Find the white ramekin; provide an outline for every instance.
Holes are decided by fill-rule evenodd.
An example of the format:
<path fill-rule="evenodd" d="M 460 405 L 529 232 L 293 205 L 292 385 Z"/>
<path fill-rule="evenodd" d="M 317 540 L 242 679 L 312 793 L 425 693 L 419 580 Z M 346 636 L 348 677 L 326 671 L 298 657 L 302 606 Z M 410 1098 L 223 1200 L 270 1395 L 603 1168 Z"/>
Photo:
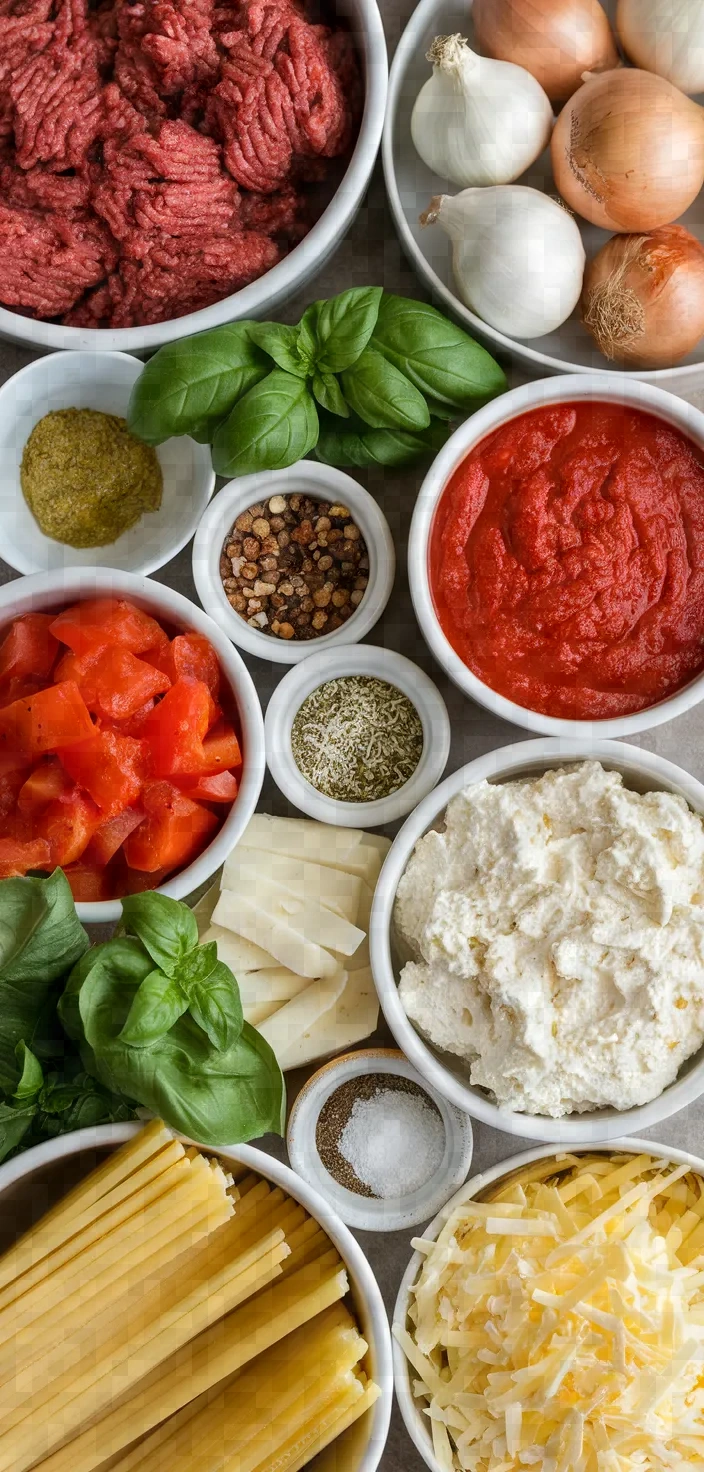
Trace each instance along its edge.
<path fill-rule="evenodd" d="M 612 374 L 564 375 L 540 380 L 510 391 L 479 410 L 452 435 L 436 457 L 421 486 L 411 524 L 408 553 L 409 581 L 415 612 L 422 633 L 436 659 L 463 692 L 501 718 L 529 730 L 552 736 L 599 737 L 629 736 L 671 720 L 701 701 L 704 696 L 704 673 L 699 674 L 687 686 L 653 706 L 629 715 L 594 721 L 561 719 L 535 712 L 496 692 L 471 672 L 449 643 L 438 621 L 429 584 L 428 551 L 433 518 L 441 496 L 453 472 L 480 441 L 523 413 L 550 405 L 586 401 L 618 403 L 653 414 L 688 437 L 704 452 L 704 412 L 659 388 Z"/>
<path fill-rule="evenodd" d="M 323 1066 L 306 1082 L 293 1104 L 287 1130 L 287 1146 L 292 1167 L 330 1202 L 346 1224 L 354 1229 L 381 1232 L 407 1230 L 428 1220 L 446 1202 L 449 1193 L 465 1180 L 472 1162 L 473 1136 L 470 1116 L 461 1113 L 422 1080 L 400 1051 L 386 1048 L 364 1048 L 334 1059 Z M 316 1135 L 319 1116 L 329 1097 L 346 1082 L 369 1075 L 390 1075 L 409 1081 L 424 1089 L 440 1113 L 445 1133 L 444 1155 L 434 1174 L 415 1191 L 399 1198 L 366 1197 L 340 1184 L 325 1166 L 317 1148 Z"/>
<path fill-rule="evenodd" d="M 392 1348 L 396 1397 L 406 1429 L 422 1459 L 431 1472 L 446 1472 L 434 1453 L 428 1418 L 423 1413 L 423 1402 L 413 1395 L 413 1372 L 399 1344 L 394 1339 Z M 460 1189 L 423 1233 L 424 1240 L 436 1240 L 448 1217 L 458 1205 L 473 1198 L 514 1171 L 559 1153 L 559 1147 L 547 1146 L 529 1150 L 505 1160 L 471 1179 Z M 608 1154 L 621 1150 L 636 1155 L 642 1153 L 675 1165 L 684 1164 L 704 1176 L 704 1161 L 689 1153 L 645 1139 L 620 1137 L 603 1145 Z M 408 1315 L 411 1302 L 411 1291 L 424 1261 L 420 1253 L 414 1252 L 401 1282 L 394 1310 L 392 1323 L 411 1328 Z M 590 1145 L 589 1154 L 599 1147 L 599 1140 Z"/>
<path fill-rule="evenodd" d="M 357 642 L 369 633 L 383 613 L 392 592 L 395 574 L 395 552 L 390 528 L 376 501 L 361 485 L 346 473 L 318 462 L 304 460 L 285 470 L 257 473 L 228 482 L 208 506 L 200 522 L 194 542 L 192 563 L 194 582 L 203 606 L 233 642 L 257 657 L 277 663 L 295 665 L 313 654 Z M 224 542 L 238 515 L 257 502 L 266 503 L 272 496 L 298 494 L 348 507 L 366 542 L 369 558 L 368 585 L 361 603 L 346 623 L 330 633 L 305 641 L 279 639 L 253 627 L 230 606 L 220 578 L 219 564 Z"/>
<path fill-rule="evenodd" d="M 380 1290 L 365 1255 L 343 1222 L 318 1193 L 284 1164 L 254 1146 L 240 1145 L 207 1151 L 225 1160 L 243 1164 L 284 1190 L 323 1226 L 348 1270 L 351 1294 L 363 1337 L 369 1346 L 370 1373 L 382 1393 L 370 1411 L 335 1445 L 335 1472 L 376 1472 L 386 1444 L 393 1398 L 393 1377 L 389 1325 Z M 16 1212 L 16 1200 L 20 1197 L 27 1226 L 36 1218 L 37 1204 L 45 1200 L 48 1175 L 55 1196 L 61 1194 L 60 1162 L 66 1162 L 73 1183 L 77 1175 L 77 1157 L 86 1154 L 85 1174 L 94 1167 L 96 1154 L 117 1148 L 139 1131 L 140 1124 L 129 1123 L 86 1128 L 37 1145 L 0 1166 L 0 1204 L 6 1212 Z"/>
<path fill-rule="evenodd" d="M 370 645 L 351 645 L 314 654 L 290 670 L 274 691 L 267 708 L 265 722 L 267 764 L 276 783 L 289 801 L 310 817 L 336 826 L 370 828 L 395 821 L 410 812 L 438 782 L 445 768 L 450 748 L 450 722 L 445 704 L 435 685 L 419 667 L 394 651 Z M 423 751 L 416 770 L 405 784 L 386 798 L 363 803 L 339 802 L 320 793 L 303 777 L 293 757 L 291 746 L 292 726 L 301 704 L 314 690 L 327 681 L 355 675 L 367 676 L 385 681 L 401 690 L 415 705 L 423 727 Z"/>
<path fill-rule="evenodd" d="M 355 42 L 364 76 L 365 97 L 363 114 L 355 148 L 336 192 L 319 219 L 302 241 L 265 275 L 214 305 L 175 319 L 153 325 L 116 329 L 74 328 L 30 318 L 0 307 L 0 337 L 35 348 L 82 349 L 100 351 L 152 352 L 161 345 L 232 321 L 274 314 L 274 310 L 318 274 L 344 238 L 361 205 L 376 160 L 384 121 L 388 81 L 388 59 L 383 25 L 376 0 L 339 0 L 338 14 L 347 21 Z"/>
<path fill-rule="evenodd" d="M 0 518 L 2 526 L 2 556 L 21 573 L 49 572 L 68 567 L 103 565 L 134 573 L 150 574 L 173 558 L 190 540 L 216 485 L 209 448 L 186 437 L 172 438 L 156 449 L 163 476 L 163 495 L 160 510 L 143 515 L 137 524 L 109 545 L 79 550 L 44 536 L 25 501 L 20 483 L 20 469 L 24 448 L 34 426 L 49 412 L 72 408 L 88 408 L 126 418 L 131 391 L 143 368 L 137 359 L 127 353 L 61 352 L 42 356 L 21 369 L 0 387 Z"/>
<path fill-rule="evenodd" d="M 521 742 L 484 755 L 452 774 L 415 809 L 393 842 L 377 883 L 370 925 L 371 966 L 382 1009 L 396 1041 L 426 1080 L 460 1109 L 502 1132 L 535 1140 L 555 1140 L 567 1147 L 620 1137 L 625 1131 L 651 1128 L 693 1102 L 704 1092 L 704 1048 L 686 1062 L 677 1080 L 656 1099 L 632 1110 L 604 1109 L 557 1119 L 498 1108 L 483 1090 L 469 1083 L 467 1065 L 459 1058 L 438 1051 L 421 1037 L 404 1011 L 398 991 L 399 966 L 394 952 L 393 909 L 397 888 L 418 839 L 431 828 L 440 826 L 448 802 L 468 785 L 484 779 L 497 782 L 535 777 L 554 767 L 590 759 L 600 761 L 605 768 L 621 771 L 626 785 L 639 791 L 660 790 L 681 794 L 695 811 L 704 817 L 704 786 L 676 765 L 651 752 L 620 742 L 554 738 Z"/>
<path fill-rule="evenodd" d="M 206 881 L 224 861 L 239 840 L 255 810 L 261 790 L 265 768 L 263 719 L 257 690 L 241 658 L 214 622 L 183 595 L 149 578 L 106 568 L 92 567 L 36 575 L 12 581 L 0 587 L 0 635 L 15 618 L 29 612 L 57 610 L 88 598 L 112 596 L 130 599 L 154 616 L 180 629 L 193 629 L 207 638 L 216 651 L 224 675 L 231 688 L 240 720 L 243 750 L 243 772 L 238 796 L 214 839 L 193 862 L 159 887 L 159 891 L 181 901 Z M 120 900 L 77 904 L 78 917 L 85 923 L 117 922 L 121 914 Z"/>

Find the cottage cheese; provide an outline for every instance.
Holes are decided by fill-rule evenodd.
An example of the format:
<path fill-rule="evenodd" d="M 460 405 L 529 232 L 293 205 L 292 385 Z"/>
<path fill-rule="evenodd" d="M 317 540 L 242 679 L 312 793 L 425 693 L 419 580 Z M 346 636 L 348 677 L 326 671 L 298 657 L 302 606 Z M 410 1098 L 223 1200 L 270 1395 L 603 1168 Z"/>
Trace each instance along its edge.
<path fill-rule="evenodd" d="M 538 780 L 493 785 L 483 781 L 468 787 L 448 804 L 443 832 L 430 831 L 418 843 L 398 887 L 395 911 L 397 934 L 413 959 L 403 966 L 399 993 L 408 1016 L 434 1045 L 469 1061 L 471 1083 L 487 1088 L 503 1108 L 556 1117 L 606 1106 L 625 1110 L 656 1098 L 675 1078 L 680 1067 L 704 1042 L 704 825 L 681 798 L 661 791 L 640 795 L 623 787 L 621 776 L 589 761 L 579 766 L 552 770 Z"/>

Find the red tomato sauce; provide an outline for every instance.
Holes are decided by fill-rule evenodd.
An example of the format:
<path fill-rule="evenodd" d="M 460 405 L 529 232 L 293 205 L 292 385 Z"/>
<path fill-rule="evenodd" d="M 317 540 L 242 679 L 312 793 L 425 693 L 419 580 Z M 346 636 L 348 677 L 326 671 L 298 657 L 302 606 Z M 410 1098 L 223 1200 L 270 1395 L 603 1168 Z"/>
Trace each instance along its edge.
<path fill-rule="evenodd" d="M 556 405 L 521 415 L 481 442 L 455 471 L 438 504 L 429 541 L 429 581 L 438 619 L 448 641 L 470 670 L 494 690 L 522 706 L 559 718 L 600 719 L 628 714 L 653 705 L 690 681 L 704 666 L 704 464 L 694 443 L 650 414 L 606 403 Z"/>

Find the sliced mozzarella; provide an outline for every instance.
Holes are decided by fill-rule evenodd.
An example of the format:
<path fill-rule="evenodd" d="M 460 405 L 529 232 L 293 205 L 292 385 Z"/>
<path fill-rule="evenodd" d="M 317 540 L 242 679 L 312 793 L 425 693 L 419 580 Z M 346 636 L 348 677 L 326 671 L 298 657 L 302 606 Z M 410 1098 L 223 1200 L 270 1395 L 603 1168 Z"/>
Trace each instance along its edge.
<path fill-rule="evenodd" d="M 370 969 L 362 969 L 349 974 L 345 987 L 333 1007 L 327 1011 L 311 1026 L 289 1042 L 282 1054 L 277 1055 L 280 1066 L 286 1070 L 303 1066 L 337 1053 L 362 1041 L 374 1031 L 378 1023 L 379 1005 Z"/>
<path fill-rule="evenodd" d="M 359 846 L 365 836 L 359 829 L 342 829 L 310 820 L 282 818 L 263 814 L 254 814 L 239 843 L 242 847 L 264 850 L 272 853 L 338 867 L 345 867 L 342 860 Z"/>
<path fill-rule="evenodd" d="M 310 984 L 310 979 L 298 975 L 284 967 L 278 967 L 237 973 L 237 979 L 241 997 L 244 1005 L 272 1002 L 281 1005 L 296 996 Z"/>
<path fill-rule="evenodd" d="M 237 924 L 237 911 L 242 900 L 248 901 L 275 923 L 280 921 L 295 930 L 307 941 L 340 953 L 345 956 L 354 954 L 365 938 L 363 931 L 313 898 L 302 898 L 261 875 L 249 875 L 243 870 L 236 890 L 223 890 L 214 915 L 219 922 L 221 908 L 228 897 L 234 904 L 229 912 L 236 918 L 225 923 Z"/>
<path fill-rule="evenodd" d="M 244 1019 L 251 1025 L 259 1030 L 260 1026 L 282 1008 L 279 1002 L 270 1002 L 253 1003 L 243 1006 Z"/>
<path fill-rule="evenodd" d="M 302 1043 L 321 1018 L 332 1012 L 346 985 L 347 973 L 339 968 L 332 976 L 314 981 L 300 994 L 280 1009 L 258 1029 L 272 1048 L 282 1068 L 293 1066 L 287 1060 L 289 1052 L 293 1053 Z"/>
<path fill-rule="evenodd" d="M 311 978 L 330 977 L 336 972 L 338 962 L 322 945 L 313 940 L 283 911 L 277 916 L 264 909 L 260 903 L 243 894 L 225 890 L 221 892 L 213 917 L 215 923 L 232 930 L 263 949 L 268 946 L 270 955 L 275 958 L 273 964 L 285 966 L 299 975 Z M 340 919 L 325 911 L 331 920 Z"/>
<path fill-rule="evenodd" d="M 221 886 L 238 893 L 244 883 L 251 884 L 252 879 L 262 878 L 274 883 L 300 899 L 314 899 L 352 924 L 357 922 L 362 886 L 361 879 L 345 872 L 284 855 L 238 847 L 231 854 L 224 867 Z"/>
<path fill-rule="evenodd" d="M 238 977 L 241 972 L 250 972 L 277 967 L 279 961 L 270 952 L 251 942 L 221 923 L 211 923 L 201 936 L 202 943 L 213 941 L 217 942 L 218 956 Z M 219 903 L 219 894 L 216 902 Z"/>

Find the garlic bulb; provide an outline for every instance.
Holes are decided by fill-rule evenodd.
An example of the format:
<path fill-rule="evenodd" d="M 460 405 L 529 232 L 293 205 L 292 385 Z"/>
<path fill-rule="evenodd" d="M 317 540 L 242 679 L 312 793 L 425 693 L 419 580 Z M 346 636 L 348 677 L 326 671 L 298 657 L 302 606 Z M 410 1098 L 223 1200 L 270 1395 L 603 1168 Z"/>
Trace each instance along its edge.
<path fill-rule="evenodd" d="M 573 312 L 581 293 L 586 257 L 577 222 L 561 205 L 536 190 L 517 185 L 468 189 L 455 196 L 437 196 L 421 219 L 423 225 L 439 223 L 452 241 L 454 275 L 459 297 L 480 319 L 511 338 L 527 339 L 542 336 L 556 329 Z"/>
<path fill-rule="evenodd" d="M 553 118 L 551 103 L 539 83 L 521 66 L 477 56 L 459 34 L 436 37 L 426 57 L 433 65 L 433 73 L 418 93 L 411 119 L 411 132 L 415 148 L 426 165 L 441 177 L 461 186 L 503 184 L 516 179 L 533 163 L 549 142 Z"/>
<path fill-rule="evenodd" d="M 704 3 L 700 0 L 618 0 L 616 25 L 621 42 L 628 57 L 637 67 L 657 73 L 688 94 L 695 94 L 704 91 Z"/>

